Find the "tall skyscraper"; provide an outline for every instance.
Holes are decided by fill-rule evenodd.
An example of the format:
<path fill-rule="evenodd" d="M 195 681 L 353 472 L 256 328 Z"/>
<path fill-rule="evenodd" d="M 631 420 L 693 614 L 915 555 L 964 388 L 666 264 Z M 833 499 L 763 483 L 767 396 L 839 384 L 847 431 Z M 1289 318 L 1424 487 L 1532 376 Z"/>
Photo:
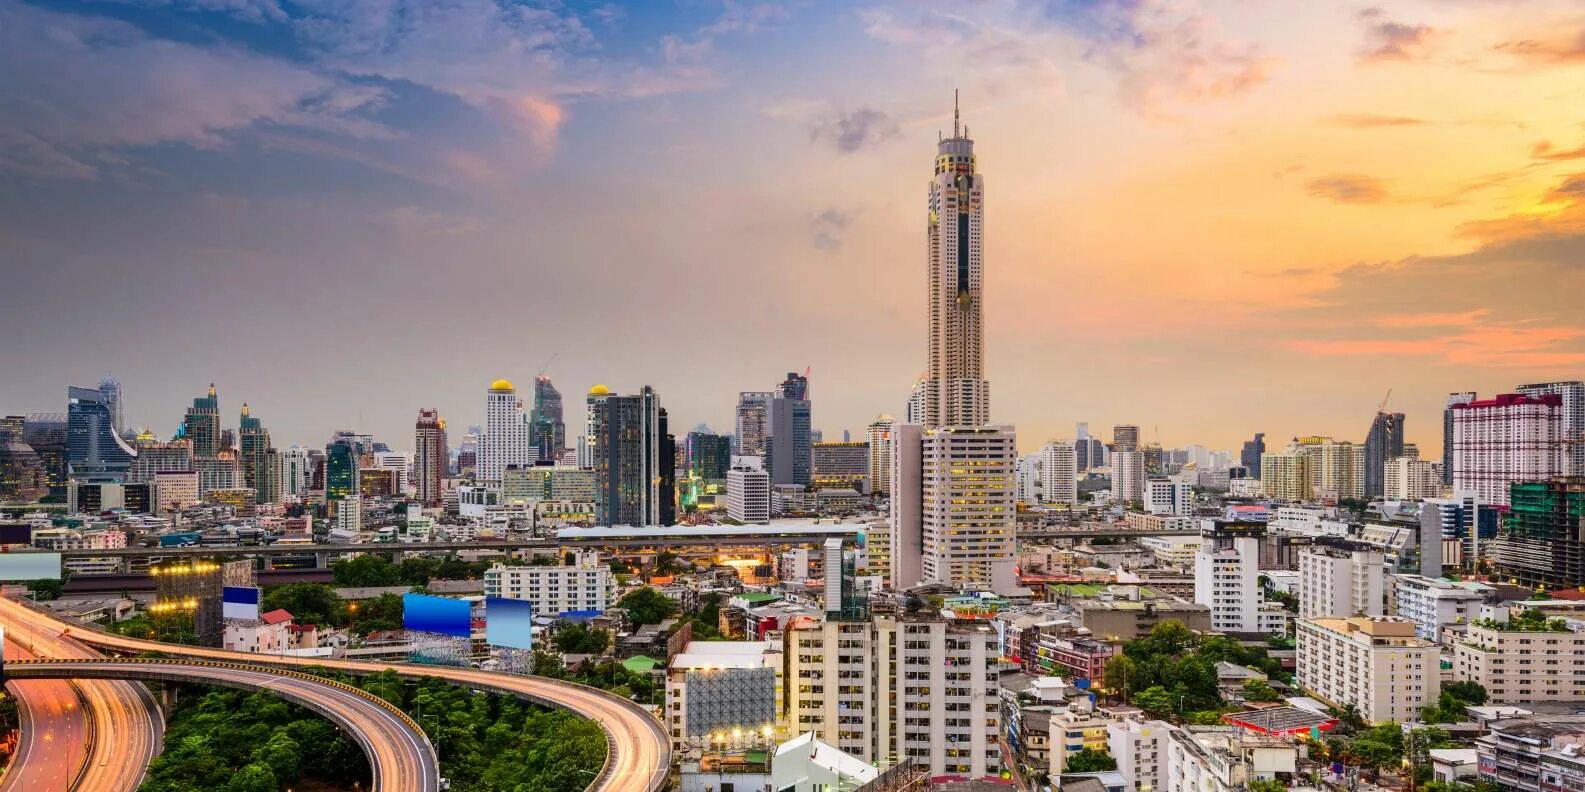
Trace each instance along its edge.
<path fill-rule="evenodd" d="M 446 424 L 435 408 L 421 408 L 415 426 L 415 450 L 414 471 L 417 499 L 426 506 L 438 506 L 442 499 L 442 481 L 445 476 L 449 456 L 446 437 Z"/>
<path fill-rule="evenodd" d="M 1557 395 L 1561 400 L 1561 439 L 1565 461 L 1565 474 L 1572 476 L 1585 476 L 1585 381 L 1561 381 L 1520 385 L 1515 392 L 1529 396 Z"/>
<path fill-rule="evenodd" d="M 69 386 L 66 434 L 67 458 L 71 479 L 94 482 L 121 481 L 137 454 L 113 428 L 110 409 L 99 390 Z"/>
<path fill-rule="evenodd" d="M 194 398 L 183 419 L 181 436 L 192 441 L 194 457 L 214 457 L 222 447 L 222 437 L 221 420 L 216 389 L 214 383 L 210 383 L 206 396 Z"/>
<path fill-rule="evenodd" d="M 564 413 L 561 395 L 547 376 L 539 375 L 535 381 L 535 399 L 532 413 L 533 439 L 539 461 L 556 461 L 566 448 Z"/>
<path fill-rule="evenodd" d="M 1266 450 L 1264 439 L 1264 433 L 1255 433 L 1253 440 L 1244 442 L 1240 455 L 1240 465 L 1246 469 L 1248 477 L 1258 479 L 1262 477 L 1261 462 L 1261 456 Z"/>
<path fill-rule="evenodd" d="M 778 385 L 776 393 L 780 398 L 809 400 L 809 382 L 807 376 L 798 374 L 794 372 L 789 372 L 783 382 Z"/>
<path fill-rule="evenodd" d="M 1503 394 L 1488 400 L 1476 400 L 1454 406 L 1454 492 L 1474 491 L 1482 504 L 1509 505 L 1511 484 L 1544 481 L 1561 473 L 1564 466 L 1562 435 L 1562 397 L 1553 393 L 1532 397 L 1519 394 Z"/>
<path fill-rule="evenodd" d="M 254 489 L 256 503 L 264 504 L 279 502 L 281 494 L 280 467 L 280 456 L 271 443 L 271 436 L 258 417 L 252 416 L 248 403 L 243 403 L 239 426 L 240 458 L 245 487 Z"/>
<path fill-rule="evenodd" d="M 725 480 L 731 467 L 731 438 L 707 432 L 695 431 L 689 433 L 686 438 L 689 475 L 700 479 L 717 481 Z"/>
<path fill-rule="evenodd" d="M 1054 440 L 1048 443 L 1042 448 L 1039 459 L 1041 499 L 1047 503 L 1064 503 L 1071 504 L 1077 502 L 1077 464 L 1075 444 L 1064 440 L 1058 441 Z"/>
<path fill-rule="evenodd" d="M 602 525 L 622 525 L 643 526 L 660 524 L 662 512 L 660 504 L 661 463 L 661 433 L 658 397 L 652 388 L 644 386 L 638 395 L 624 396 L 613 394 L 605 385 L 595 385 L 587 395 L 586 434 L 590 448 L 591 461 L 597 477 L 596 521 Z"/>
<path fill-rule="evenodd" d="M 1378 412 L 1374 418 L 1365 443 L 1365 461 L 1364 496 L 1368 498 L 1383 497 L 1385 489 L 1385 471 L 1387 460 L 1404 455 L 1404 413 Z"/>
<path fill-rule="evenodd" d="M 982 426 L 990 421 L 990 386 L 984 375 L 983 310 L 984 306 L 983 225 L 984 177 L 977 172 L 973 141 L 960 124 L 956 105 L 952 137 L 939 140 L 929 192 L 929 212 L 927 221 L 929 318 L 928 368 L 922 416 L 925 426 Z"/>
<path fill-rule="evenodd" d="M 1016 439 L 1011 427 L 990 425 L 977 427 L 942 427 L 927 431 L 922 439 L 921 490 L 921 580 L 965 588 L 1006 592 L 1016 586 L 1014 571 L 1014 527 L 1016 508 Z"/>
<path fill-rule="evenodd" d="M 1476 399 L 1476 392 L 1455 392 L 1448 395 L 1445 406 L 1443 418 L 1443 428 L 1442 483 L 1450 485 L 1453 481 L 1454 409 L 1455 405 L 1466 404 Z"/>
<path fill-rule="evenodd" d="M 119 435 L 127 433 L 127 426 L 125 420 L 123 396 L 121 383 L 112 375 L 106 374 L 99 384 L 99 390 L 109 410 L 112 429 Z"/>
<path fill-rule="evenodd" d="M 1123 504 L 1142 502 L 1147 478 L 1144 453 L 1136 450 L 1117 450 L 1111 454 L 1111 487 L 1112 497 L 1115 502 Z"/>
<path fill-rule="evenodd" d="M 774 396 L 772 392 L 742 392 L 739 397 L 735 416 L 735 434 L 736 454 L 744 456 L 764 457 L 766 443 L 770 430 L 769 419 L 770 403 Z"/>
<path fill-rule="evenodd" d="M 892 441 L 892 434 L 896 422 L 888 415 L 883 414 L 867 426 L 866 434 L 869 450 L 869 475 L 871 494 L 886 494 L 891 491 Z"/>
<path fill-rule="evenodd" d="M 912 387 L 904 412 L 904 423 L 923 424 L 927 398 L 929 391 L 928 386 L 929 380 L 921 376 Z"/>
<path fill-rule="evenodd" d="M 336 502 L 342 501 L 359 493 L 359 459 L 352 444 L 345 440 L 339 440 L 327 445 L 324 465 L 325 475 L 325 494 L 327 501 Z"/>
<path fill-rule="evenodd" d="M 801 378 L 790 389 L 785 382 L 782 388 L 769 403 L 769 434 L 765 448 L 766 468 L 771 477 L 772 485 L 789 484 L 810 485 L 812 469 L 812 415 L 811 402 L 805 397 L 807 381 Z M 788 375 L 790 380 L 798 375 Z"/>
<path fill-rule="evenodd" d="M 657 410 L 658 422 L 657 435 L 659 443 L 657 456 L 658 460 L 656 488 L 656 495 L 658 514 L 657 525 L 666 526 L 676 525 L 676 478 L 677 460 L 675 436 L 669 432 L 669 425 L 667 410 L 662 407 Z"/>
<path fill-rule="evenodd" d="M 509 380 L 499 379 L 492 383 L 487 393 L 486 422 L 483 433 L 479 438 L 474 479 L 481 482 L 499 483 L 506 468 L 512 466 L 525 466 L 533 464 L 538 455 L 532 444 L 530 426 L 514 385 Z"/>

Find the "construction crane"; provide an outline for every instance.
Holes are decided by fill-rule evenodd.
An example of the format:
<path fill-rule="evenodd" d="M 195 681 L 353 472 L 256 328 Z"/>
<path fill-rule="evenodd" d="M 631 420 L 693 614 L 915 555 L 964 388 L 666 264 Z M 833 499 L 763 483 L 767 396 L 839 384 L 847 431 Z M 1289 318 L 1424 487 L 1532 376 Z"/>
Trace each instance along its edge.
<path fill-rule="evenodd" d="M 553 353 L 543 366 L 539 368 L 536 373 L 536 379 L 542 377 L 545 372 L 559 355 L 559 351 Z"/>
<path fill-rule="evenodd" d="M 1389 387 L 1383 399 L 1379 404 L 1377 412 L 1380 413 L 1384 413 L 1392 392 L 1392 388 Z"/>

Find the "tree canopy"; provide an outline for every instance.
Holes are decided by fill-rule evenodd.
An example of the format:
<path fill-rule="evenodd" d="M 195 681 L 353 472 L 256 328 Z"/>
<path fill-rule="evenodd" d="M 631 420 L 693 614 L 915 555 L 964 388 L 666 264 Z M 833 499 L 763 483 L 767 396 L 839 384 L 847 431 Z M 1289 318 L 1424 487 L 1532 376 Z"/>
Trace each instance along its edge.
<path fill-rule="evenodd" d="M 627 611 L 630 619 L 634 625 L 657 624 L 674 614 L 677 609 L 676 603 L 657 590 L 651 587 L 642 587 L 626 594 L 617 602 L 617 606 Z"/>

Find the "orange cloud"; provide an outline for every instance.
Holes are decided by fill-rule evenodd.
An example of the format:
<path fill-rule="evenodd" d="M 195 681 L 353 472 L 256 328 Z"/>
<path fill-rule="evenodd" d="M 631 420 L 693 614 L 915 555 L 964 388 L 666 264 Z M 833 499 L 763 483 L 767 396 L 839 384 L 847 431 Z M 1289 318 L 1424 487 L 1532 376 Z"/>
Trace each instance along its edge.
<path fill-rule="evenodd" d="M 1361 204 L 1382 202 L 1387 196 L 1387 191 L 1380 181 L 1373 176 L 1354 174 L 1335 174 L 1310 180 L 1306 185 L 1309 194 L 1315 197 L 1325 198 L 1342 203 Z"/>
<path fill-rule="evenodd" d="M 1290 350 L 1318 357 L 1351 357 L 1364 356 L 1431 359 L 1445 364 L 1499 368 L 1528 368 L 1579 365 L 1585 362 L 1585 352 L 1563 347 L 1585 338 L 1585 326 L 1548 326 L 1538 327 L 1487 324 L 1474 327 L 1464 332 L 1419 339 L 1381 339 L 1293 340 L 1284 345 Z"/>

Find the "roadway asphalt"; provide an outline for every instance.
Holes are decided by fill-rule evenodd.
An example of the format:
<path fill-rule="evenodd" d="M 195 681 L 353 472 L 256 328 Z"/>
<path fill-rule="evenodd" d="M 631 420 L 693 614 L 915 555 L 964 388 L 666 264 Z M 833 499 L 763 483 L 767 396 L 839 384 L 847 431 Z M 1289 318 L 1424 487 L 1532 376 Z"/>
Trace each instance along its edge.
<path fill-rule="evenodd" d="M 20 729 L 20 741 L 10 768 L 0 780 L 0 792 L 31 792 L 35 790 L 69 790 L 87 758 L 91 724 L 72 683 L 64 680 L 9 681 L 5 687 L 17 700 Z M 32 659 L 33 654 L 8 639 L 4 648 L 7 660 Z"/>
<path fill-rule="evenodd" d="M 671 761 L 670 743 L 662 724 L 635 703 L 594 688 L 551 679 L 439 666 L 396 664 L 254 654 L 133 639 L 73 626 L 8 600 L 0 599 L 0 620 L 8 629 L 19 621 L 41 630 L 53 630 L 92 646 L 126 652 L 154 651 L 176 656 L 243 663 L 259 666 L 321 667 L 360 675 L 390 670 L 407 677 L 440 679 L 465 687 L 517 696 L 546 705 L 564 708 L 594 721 L 606 732 L 608 744 L 607 766 L 589 789 L 593 792 L 655 792 L 665 785 Z"/>
<path fill-rule="evenodd" d="M 312 677 L 269 669 L 191 660 L 102 659 L 62 661 L 40 660 L 8 664 L 7 675 L 29 678 L 103 678 L 195 682 L 251 690 L 267 690 L 284 699 L 308 707 L 332 720 L 358 742 L 368 756 L 374 777 L 373 792 L 439 792 L 439 762 L 431 745 L 417 725 L 400 712 L 361 690 Z"/>
<path fill-rule="evenodd" d="M 67 778 L 66 783 L 37 786 L 18 784 L 16 790 L 81 790 L 85 792 L 134 792 L 141 783 L 151 760 L 162 749 L 163 716 L 151 694 L 142 684 L 111 680 L 88 680 L 62 683 L 75 690 L 72 696 L 85 716 L 92 737 L 72 740 L 87 751 L 85 758 L 73 759 L 80 751 L 65 751 L 60 747 L 65 741 L 50 736 L 48 732 L 30 738 L 24 728 L 23 744 L 41 740 L 45 749 L 26 748 L 27 753 L 14 758 L 4 783 L 9 785 L 14 777 Z M 8 600 L 0 599 L 0 623 L 6 627 L 8 644 L 24 646 L 35 656 L 55 658 L 95 658 L 98 652 L 62 635 L 57 626 L 11 616 L 34 613 Z M 56 698 L 53 705 L 63 706 L 62 699 Z"/>

